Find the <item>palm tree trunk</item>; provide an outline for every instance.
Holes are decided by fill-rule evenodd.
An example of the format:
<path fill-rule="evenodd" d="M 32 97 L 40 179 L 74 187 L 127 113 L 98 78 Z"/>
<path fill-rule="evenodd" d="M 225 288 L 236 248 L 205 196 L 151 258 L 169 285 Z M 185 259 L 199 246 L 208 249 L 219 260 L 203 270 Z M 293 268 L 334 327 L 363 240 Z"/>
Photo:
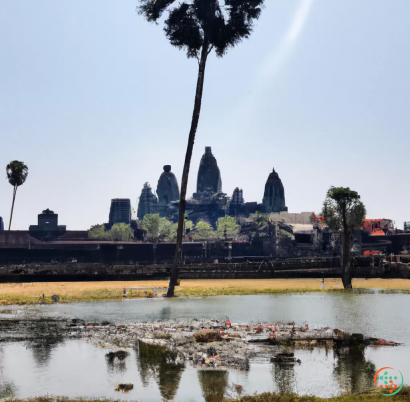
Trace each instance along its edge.
<path fill-rule="evenodd" d="M 181 186 L 181 190 L 179 208 L 179 212 L 176 247 L 172 271 L 168 288 L 167 297 L 174 297 L 174 289 L 177 283 L 179 271 L 179 260 L 181 252 L 183 232 L 185 217 L 186 195 L 190 165 L 194 143 L 200 115 L 202 98 L 206 64 L 208 53 L 208 41 L 205 36 L 200 58 L 196 92 L 194 107 L 187 147 L 183 171 Z"/>
<path fill-rule="evenodd" d="M 9 228 L 8 230 L 10 231 L 12 219 L 14 207 L 15 199 L 18 186 L 14 186 L 13 193 L 13 198 L 11 212 L 9 224 Z"/>

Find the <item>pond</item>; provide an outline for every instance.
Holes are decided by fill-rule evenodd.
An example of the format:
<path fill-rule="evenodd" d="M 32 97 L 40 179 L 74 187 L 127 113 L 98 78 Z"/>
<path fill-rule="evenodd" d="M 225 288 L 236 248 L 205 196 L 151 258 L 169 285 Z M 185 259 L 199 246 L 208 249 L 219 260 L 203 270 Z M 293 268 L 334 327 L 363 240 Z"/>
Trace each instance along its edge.
<path fill-rule="evenodd" d="M 119 323 L 179 318 L 211 318 L 224 319 L 228 317 L 234 322 L 257 322 L 294 321 L 299 324 L 309 323 L 310 327 L 325 326 L 363 334 L 403 343 L 397 347 L 369 347 L 362 351 L 354 348 L 336 350 L 332 349 L 296 350 L 295 354 L 303 363 L 299 365 L 285 365 L 272 364 L 262 359 L 251 360 L 248 371 L 233 370 L 216 372 L 201 371 L 187 364 L 183 366 L 168 365 L 162 361 L 141 356 L 137 349 L 130 350 L 130 355 L 122 361 L 111 361 L 105 357 L 107 351 L 83 339 L 72 340 L 8 342 L 0 343 L 0 397 L 12 396 L 21 398 L 48 394 L 75 397 L 105 397 L 144 401 L 172 400 L 179 401 L 219 401 L 222 394 L 236 396 L 235 384 L 241 384 L 245 394 L 268 391 L 294 391 L 300 394 L 313 394 L 326 397 L 346 392 L 359 392 L 373 387 L 373 375 L 377 369 L 387 366 L 394 367 L 402 372 L 405 382 L 409 384 L 410 372 L 410 317 L 406 312 L 410 296 L 401 294 L 294 294 L 269 296 L 235 296 L 200 298 L 150 299 L 18 307 L 14 307 L 20 316 L 81 318 L 89 322 L 100 322 L 104 320 Z M 115 386 L 119 383 L 134 383 L 134 389 L 127 394 L 115 392 Z"/>

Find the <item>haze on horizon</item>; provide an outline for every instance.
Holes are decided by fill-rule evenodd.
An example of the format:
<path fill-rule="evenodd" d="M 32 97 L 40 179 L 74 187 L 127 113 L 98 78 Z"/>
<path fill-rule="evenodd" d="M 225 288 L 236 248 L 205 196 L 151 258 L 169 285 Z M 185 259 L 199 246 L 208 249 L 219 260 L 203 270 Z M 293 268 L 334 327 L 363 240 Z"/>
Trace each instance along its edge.
<path fill-rule="evenodd" d="M 400 229 L 410 217 L 408 205 L 410 190 L 408 183 L 410 75 L 410 2 L 406 0 L 338 0 L 294 0 L 278 1 L 268 0 L 251 37 L 219 60 L 212 53 L 207 66 L 202 112 L 195 144 L 188 189 L 189 196 L 195 191 L 198 167 L 205 146 L 211 146 L 221 171 L 223 191 L 230 196 L 236 186 L 243 188 L 245 201 L 262 201 L 265 181 L 274 166 L 285 186 L 286 203 L 290 212 L 320 211 L 329 186 L 347 186 L 359 192 L 371 218 L 392 218 Z M 67 226 L 67 230 L 87 229 L 94 224 L 107 222 L 111 198 L 130 198 L 135 209 L 144 182 L 149 182 L 155 191 L 163 165 L 170 164 L 180 183 L 193 104 L 197 72 L 197 60 L 188 60 L 184 52 L 172 47 L 165 38 L 161 25 L 149 24 L 135 12 L 138 0 L 118 2 L 103 0 L 42 0 L 31 2 L 0 0 L 0 170 L 14 159 L 23 161 L 30 167 L 27 182 L 18 190 L 12 229 L 25 230 L 37 221 L 37 214 L 48 207 L 59 214 L 59 223 Z M 13 190 L 4 175 L 0 182 L 0 215 L 8 225 Z"/>

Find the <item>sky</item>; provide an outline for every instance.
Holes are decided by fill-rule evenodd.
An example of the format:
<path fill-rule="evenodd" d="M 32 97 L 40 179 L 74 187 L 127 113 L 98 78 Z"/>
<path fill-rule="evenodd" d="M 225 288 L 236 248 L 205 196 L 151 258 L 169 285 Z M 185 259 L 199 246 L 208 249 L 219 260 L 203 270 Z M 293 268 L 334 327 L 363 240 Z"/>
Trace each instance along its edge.
<path fill-rule="evenodd" d="M 221 171 L 223 191 L 230 196 L 236 186 L 243 189 L 245 201 L 262 201 L 265 183 L 273 167 L 278 172 L 285 188 L 286 203 L 290 212 L 320 211 L 329 186 L 346 186 L 358 192 L 367 209 L 367 218 L 392 218 L 400 229 L 410 218 L 409 198 L 410 100 L 410 0 L 266 0 L 266 5 L 249 38 L 220 58 L 211 53 L 207 66 L 201 115 L 192 159 L 188 191 L 189 196 L 196 190 L 196 178 L 200 159 L 206 146 L 211 146 Z M 170 164 L 180 183 L 192 112 L 198 67 L 196 59 L 187 59 L 185 52 L 171 46 L 165 37 L 162 24 L 147 23 L 135 10 L 139 0 L 35 0 L 0 0 L 0 169 L 16 158 L 29 166 L 29 177 L 17 193 L 12 229 L 25 230 L 37 221 L 37 215 L 47 207 L 59 214 L 59 223 L 71 230 L 88 229 L 91 225 L 107 222 L 111 198 L 130 198 L 135 210 L 144 183 L 149 182 L 155 191 L 163 165 Z M 8 227 L 13 190 L 4 173 L 0 180 L 0 214 Z"/>

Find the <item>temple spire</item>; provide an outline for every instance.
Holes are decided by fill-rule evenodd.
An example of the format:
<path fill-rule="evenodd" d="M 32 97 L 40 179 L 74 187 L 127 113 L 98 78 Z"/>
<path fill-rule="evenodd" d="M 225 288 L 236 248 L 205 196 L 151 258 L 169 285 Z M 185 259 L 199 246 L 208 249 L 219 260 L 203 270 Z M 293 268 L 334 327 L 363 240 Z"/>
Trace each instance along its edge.
<path fill-rule="evenodd" d="M 285 200 L 284 187 L 280 178 L 277 172 L 273 168 L 266 182 L 263 200 L 263 204 L 266 212 L 277 212 L 286 211 L 289 209 L 286 207 Z"/>
<path fill-rule="evenodd" d="M 194 198 L 198 198 L 202 195 L 207 194 L 212 195 L 222 191 L 222 184 L 220 171 L 217 163 L 216 159 L 212 153 L 211 147 L 205 147 L 205 152 L 201 159 L 199 168 L 198 172 L 197 185 L 197 191 L 194 195 Z"/>

